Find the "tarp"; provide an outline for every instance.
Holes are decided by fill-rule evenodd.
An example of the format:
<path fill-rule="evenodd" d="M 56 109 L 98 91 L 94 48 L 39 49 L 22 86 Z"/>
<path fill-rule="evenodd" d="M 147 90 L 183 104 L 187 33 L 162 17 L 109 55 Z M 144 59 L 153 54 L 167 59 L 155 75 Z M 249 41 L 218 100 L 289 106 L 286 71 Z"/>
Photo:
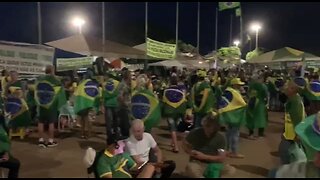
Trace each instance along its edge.
<path fill-rule="evenodd" d="M 143 59 L 147 56 L 145 56 L 145 52 L 119 43 L 107 40 L 105 41 L 105 45 L 103 45 L 102 40 L 94 37 L 91 37 L 87 35 L 80 34 L 58 40 L 45 43 L 48 45 L 56 48 L 75 53 L 88 56 L 99 56 L 111 58 L 130 58 Z"/>
<path fill-rule="evenodd" d="M 312 54 L 308 53 L 298 50 L 289 47 L 285 47 L 280 49 L 271 51 L 263 54 L 259 56 L 255 57 L 248 61 L 248 63 L 267 63 L 286 62 L 297 62 L 302 61 L 302 57 L 304 56 L 306 61 L 320 61 L 320 57 L 316 56 Z"/>

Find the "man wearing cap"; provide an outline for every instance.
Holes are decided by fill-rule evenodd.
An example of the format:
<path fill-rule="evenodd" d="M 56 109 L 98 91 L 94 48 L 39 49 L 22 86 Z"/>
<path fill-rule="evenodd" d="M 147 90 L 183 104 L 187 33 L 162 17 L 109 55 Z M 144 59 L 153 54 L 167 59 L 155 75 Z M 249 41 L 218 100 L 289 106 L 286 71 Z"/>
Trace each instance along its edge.
<path fill-rule="evenodd" d="M 292 80 L 287 82 L 285 86 L 284 87 L 284 92 L 288 99 L 285 105 L 285 127 L 281 142 L 280 141 L 279 150 L 281 162 L 283 164 L 289 164 L 290 162 L 290 158 L 289 151 L 290 147 L 292 147 L 297 139 L 294 129 L 298 123 L 299 124 L 305 117 L 305 113 L 304 106 L 302 99 L 299 95 L 298 93 L 301 88 L 305 86 L 305 82 L 303 78 L 295 78 Z"/>
<path fill-rule="evenodd" d="M 205 81 L 205 76 L 206 78 L 207 74 L 205 70 L 198 70 L 197 73 L 198 81 L 193 87 L 191 92 L 191 96 L 193 104 L 195 115 L 195 126 L 196 128 L 201 126 L 201 121 L 204 116 L 208 113 L 212 111 L 215 106 L 216 102 L 216 100 L 213 93 L 211 88 L 208 82 Z"/>
<path fill-rule="evenodd" d="M 229 151 L 228 156 L 232 158 L 244 158 L 243 155 L 238 153 L 238 148 L 240 131 L 240 127 L 244 122 L 245 119 L 246 103 L 241 95 L 240 91 L 242 90 L 242 87 L 245 83 L 240 80 L 240 78 L 235 78 L 230 81 L 231 86 L 226 89 L 223 94 L 223 98 L 219 101 L 219 105 L 220 123 L 227 125 L 226 137 L 227 141 L 227 150 Z"/>
<path fill-rule="evenodd" d="M 132 178 L 132 177 L 131 173 L 140 169 L 135 162 L 130 156 L 130 155 L 126 153 L 118 154 L 116 152 L 119 147 L 118 142 L 116 135 L 110 135 L 107 140 L 107 147 L 101 154 L 101 152 L 96 154 L 95 156 L 96 162 L 93 163 L 93 167 L 95 175 L 98 178 Z M 152 175 L 154 171 L 154 166 L 149 164 L 146 164 L 142 171 L 138 173 L 138 178 L 151 178 Z"/>

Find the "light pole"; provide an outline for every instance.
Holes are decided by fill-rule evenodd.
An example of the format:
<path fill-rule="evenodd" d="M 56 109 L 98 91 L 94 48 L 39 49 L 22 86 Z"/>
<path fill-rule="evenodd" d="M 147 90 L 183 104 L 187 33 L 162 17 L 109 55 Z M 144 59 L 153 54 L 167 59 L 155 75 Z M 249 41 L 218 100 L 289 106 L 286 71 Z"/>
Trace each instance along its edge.
<path fill-rule="evenodd" d="M 237 47 L 240 45 L 240 41 L 238 40 L 236 40 L 232 43 Z"/>
<path fill-rule="evenodd" d="M 254 31 L 255 31 L 256 35 L 256 49 L 258 49 L 258 38 L 259 30 L 261 29 L 261 25 L 256 23 L 257 24 L 252 24 L 251 26 L 251 30 Z"/>
<path fill-rule="evenodd" d="M 78 27 L 79 33 L 80 34 L 82 34 L 82 27 L 85 23 L 85 21 L 81 18 L 77 18 L 79 17 L 73 19 L 72 24 L 77 27 Z"/>

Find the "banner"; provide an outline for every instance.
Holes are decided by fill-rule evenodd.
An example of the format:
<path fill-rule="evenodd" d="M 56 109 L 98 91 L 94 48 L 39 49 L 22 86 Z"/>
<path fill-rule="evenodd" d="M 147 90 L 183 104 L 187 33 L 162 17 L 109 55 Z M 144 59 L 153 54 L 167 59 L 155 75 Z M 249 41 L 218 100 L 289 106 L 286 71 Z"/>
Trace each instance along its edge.
<path fill-rule="evenodd" d="M 80 58 L 57 58 L 56 70 L 57 72 L 64 71 L 72 70 L 82 68 L 87 68 L 92 67 L 93 59 L 95 57 L 82 57 Z"/>
<path fill-rule="evenodd" d="M 148 56 L 163 59 L 174 59 L 176 55 L 176 44 L 173 44 L 165 43 L 153 40 L 149 38 L 147 38 L 147 54 Z"/>
<path fill-rule="evenodd" d="M 12 42 L 0 41 L 0 70 L 5 69 L 9 71 L 15 70 L 19 73 L 30 74 L 44 74 L 44 68 L 48 65 L 52 65 L 53 61 L 54 53 L 54 48 L 49 47 L 41 45 L 37 45 L 24 43 L 16 43 Z"/>

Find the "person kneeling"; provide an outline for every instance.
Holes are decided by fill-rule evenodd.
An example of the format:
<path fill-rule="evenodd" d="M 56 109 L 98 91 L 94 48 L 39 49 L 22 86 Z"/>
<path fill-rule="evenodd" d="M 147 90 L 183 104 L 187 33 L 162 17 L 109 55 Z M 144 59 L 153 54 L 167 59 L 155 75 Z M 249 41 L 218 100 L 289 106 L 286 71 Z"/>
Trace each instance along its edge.
<path fill-rule="evenodd" d="M 226 153 L 224 150 L 226 146 L 226 141 L 223 135 L 218 132 L 220 128 L 217 117 L 213 114 L 209 114 L 202 119 L 202 128 L 197 128 L 191 131 L 183 142 L 183 148 L 188 155 L 189 153 L 190 159 L 187 165 L 186 170 L 186 175 L 191 178 L 201 178 L 205 177 L 210 178 L 217 178 L 221 176 L 221 175 L 232 174 L 235 172 L 235 168 L 229 165 L 225 164 L 226 157 Z"/>

